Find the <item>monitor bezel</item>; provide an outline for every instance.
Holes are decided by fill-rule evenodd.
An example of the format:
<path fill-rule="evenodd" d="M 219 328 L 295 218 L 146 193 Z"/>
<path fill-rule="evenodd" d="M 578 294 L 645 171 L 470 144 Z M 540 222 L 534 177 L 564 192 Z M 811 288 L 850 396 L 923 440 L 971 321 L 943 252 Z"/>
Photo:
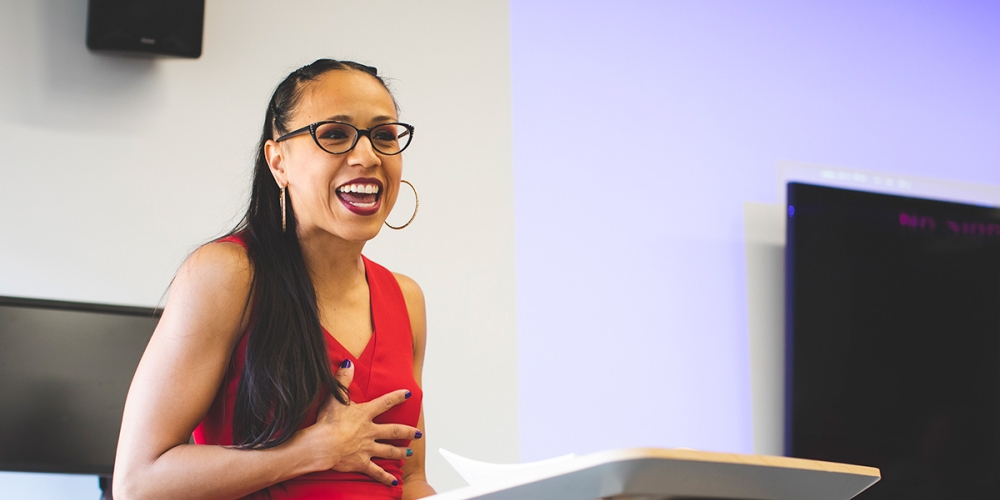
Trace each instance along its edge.
<path fill-rule="evenodd" d="M 38 309 L 73 312 L 95 313 L 134 317 L 143 317 L 158 321 L 163 312 L 163 308 L 72 301 L 0 295 L 0 307 L 16 307 L 30 309 Z M 44 473 L 91 475 L 110 477 L 113 471 L 113 463 L 108 467 L 68 467 L 63 464 L 59 466 L 40 466 L 34 463 L 5 462 L 0 460 L 0 471 L 9 472 Z"/>

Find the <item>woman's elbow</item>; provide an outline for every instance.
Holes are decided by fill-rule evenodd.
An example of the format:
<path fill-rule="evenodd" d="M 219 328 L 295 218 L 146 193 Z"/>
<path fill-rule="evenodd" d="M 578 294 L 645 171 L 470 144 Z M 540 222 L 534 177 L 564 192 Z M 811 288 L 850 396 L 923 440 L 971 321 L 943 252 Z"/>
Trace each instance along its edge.
<path fill-rule="evenodd" d="M 145 500 L 153 498 L 153 493 L 152 488 L 147 488 L 143 487 L 154 483 L 150 478 L 145 478 L 141 467 L 129 466 L 124 466 L 116 463 L 115 470 L 112 480 L 112 486 L 113 498 L 116 500 Z"/>

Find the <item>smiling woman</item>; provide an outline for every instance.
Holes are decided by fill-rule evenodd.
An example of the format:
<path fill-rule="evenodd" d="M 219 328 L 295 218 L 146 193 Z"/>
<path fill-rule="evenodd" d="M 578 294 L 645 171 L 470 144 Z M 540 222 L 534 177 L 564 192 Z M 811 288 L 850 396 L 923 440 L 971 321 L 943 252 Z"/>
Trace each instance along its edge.
<path fill-rule="evenodd" d="M 417 498 L 435 493 L 424 476 L 421 377 L 426 327 L 423 295 L 416 283 L 363 257 L 364 244 L 378 234 L 397 198 L 402 176 L 402 152 L 410 143 L 415 127 L 398 121 L 397 104 L 374 68 L 355 63 L 323 59 L 294 71 L 277 87 L 269 104 L 258 150 L 250 203 L 244 219 L 230 234 L 193 252 L 176 275 L 164 313 L 135 375 L 126 404 L 116 463 L 114 491 L 117 498 L 262 498 L 386 499 Z"/>
<path fill-rule="evenodd" d="M 288 133 L 274 140 L 278 142 L 309 132 L 318 147 L 331 154 L 342 154 L 350 152 L 356 145 L 360 137 L 367 137 L 374 151 L 383 155 L 395 155 L 401 153 L 408 145 L 414 130 L 412 125 L 401 123 L 388 123 L 377 125 L 369 129 L 360 130 L 348 123 L 337 121 L 320 121 Z M 379 179 L 359 179 L 354 182 L 340 186 L 337 190 L 337 194 L 344 202 L 348 209 L 360 215 L 373 215 L 378 212 L 380 196 L 384 186 Z M 341 119 L 350 119 L 347 117 L 337 117 Z"/>

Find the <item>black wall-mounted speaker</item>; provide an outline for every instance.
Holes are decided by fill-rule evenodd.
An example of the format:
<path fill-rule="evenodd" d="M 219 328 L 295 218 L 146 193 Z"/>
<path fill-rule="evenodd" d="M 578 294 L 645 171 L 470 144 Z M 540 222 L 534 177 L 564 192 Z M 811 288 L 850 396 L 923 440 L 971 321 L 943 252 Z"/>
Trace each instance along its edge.
<path fill-rule="evenodd" d="M 110 51 L 127 53 L 161 55 L 197 58 L 201 56 L 205 5 L 204 0 L 89 0 L 87 28 L 87 47 L 94 51 Z"/>

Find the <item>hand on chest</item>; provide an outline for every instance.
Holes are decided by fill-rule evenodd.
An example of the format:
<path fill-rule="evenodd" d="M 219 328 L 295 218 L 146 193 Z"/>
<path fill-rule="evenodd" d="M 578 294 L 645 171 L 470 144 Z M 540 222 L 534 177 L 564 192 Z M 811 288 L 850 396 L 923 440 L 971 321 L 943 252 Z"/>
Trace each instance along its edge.
<path fill-rule="evenodd" d="M 351 399 L 356 402 L 364 402 L 394 390 L 403 389 L 411 390 L 416 397 L 396 408 L 419 406 L 421 392 L 415 381 L 413 370 L 413 337 L 406 302 L 392 273 L 366 260 L 366 276 L 355 286 L 339 289 L 317 285 L 317 304 L 332 367 L 336 368 L 347 358 L 356 366 L 351 388 Z"/>

